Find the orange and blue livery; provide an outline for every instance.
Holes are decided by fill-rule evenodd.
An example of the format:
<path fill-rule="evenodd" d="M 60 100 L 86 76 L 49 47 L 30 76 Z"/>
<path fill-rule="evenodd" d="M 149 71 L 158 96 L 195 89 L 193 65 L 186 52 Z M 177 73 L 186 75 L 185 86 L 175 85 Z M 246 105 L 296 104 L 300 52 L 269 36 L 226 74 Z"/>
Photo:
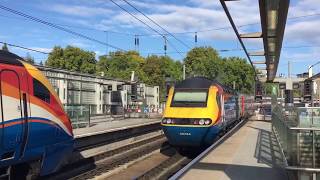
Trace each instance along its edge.
<path fill-rule="evenodd" d="M 66 158 L 72 153 L 74 140 L 73 136 L 72 127 L 69 119 L 63 108 L 58 96 L 48 80 L 39 70 L 25 61 L 20 57 L 12 53 L 5 51 L 0 51 L 0 115 L 1 119 L 0 124 L 0 168 L 1 172 L 12 171 L 8 173 L 23 174 L 27 174 L 31 173 L 41 175 L 46 175 L 55 172 L 64 162 Z"/>

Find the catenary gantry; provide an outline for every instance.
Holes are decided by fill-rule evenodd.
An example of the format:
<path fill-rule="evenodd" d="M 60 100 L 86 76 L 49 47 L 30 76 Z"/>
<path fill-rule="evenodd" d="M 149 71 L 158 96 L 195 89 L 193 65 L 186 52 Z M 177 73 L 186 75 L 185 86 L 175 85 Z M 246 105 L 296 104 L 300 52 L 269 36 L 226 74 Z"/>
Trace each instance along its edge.
<path fill-rule="evenodd" d="M 220 0 L 221 4 L 242 46 L 252 66 L 255 64 L 265 64 L 266 66 L 267 75 L 266 79 L 261 77 L 260 81 L 272 82 L 275 78 L 278 66 L 282 44 L 289 6 L 290 0 L 259 0 L 259 6 L 261 25 L 261 32 L 253 32 L 244 34 L 240 34 L 237 29 L 230 14 L 225 2 L 228 1 L 234 1 L 232 0 Z M 262 38 L 264 50 L 259 52 L 248 52 L 242 40 L 245 38 Z M 250 58 L 254 56 L 264 56 L 266 60 L 252 61 Z"/>

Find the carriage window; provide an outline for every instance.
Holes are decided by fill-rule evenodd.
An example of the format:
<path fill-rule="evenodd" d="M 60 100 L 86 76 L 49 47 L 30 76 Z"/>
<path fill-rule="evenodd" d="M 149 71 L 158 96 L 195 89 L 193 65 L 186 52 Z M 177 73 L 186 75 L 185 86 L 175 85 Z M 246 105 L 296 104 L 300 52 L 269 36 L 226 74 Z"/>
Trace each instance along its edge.
<path fill-rule="evenodd" d="M 35 79 L 33 79 L 33 86 L 34 92 L 34 96 L 48 103 L 50 103 L 50 94 L 48 89 L 39 81 Z"/>
<path fill-rule="evenodd" d="M 175 90 L 172 101 L 171 106 L 174 107 L 206 107 L 207 105 L 207 94 L 208 96 L 207 90 L 201 90 L 191 89 L 189 90 Z"/>

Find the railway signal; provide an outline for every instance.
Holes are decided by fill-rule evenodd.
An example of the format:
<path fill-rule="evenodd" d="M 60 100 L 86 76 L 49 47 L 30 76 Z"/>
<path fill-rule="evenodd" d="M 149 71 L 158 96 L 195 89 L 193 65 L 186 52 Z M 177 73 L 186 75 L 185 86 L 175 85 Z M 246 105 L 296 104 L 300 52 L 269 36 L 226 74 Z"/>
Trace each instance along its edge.
<path fill-rule="evenodd" d="M 262 99 L 262 83 L 258 81 L 256 81 L 255 88 L 255 100 L 257 101 L 261 101 Z"/>
<path fill-rule="evenodd" d="M 137 99 L 137 84 L 135 83 L 134 82 L 131 86 L 131 99 L 132 101 L 136 101 Z"/>
<path fill-rule="evenodd" d="M 312 97 L 312 85 L 313 81 L 310 79 L 306 79 L 304 82 L 304 94 L 303 92 L 304 96 L 304 100 L 307 101 L 311 101 Z"/>

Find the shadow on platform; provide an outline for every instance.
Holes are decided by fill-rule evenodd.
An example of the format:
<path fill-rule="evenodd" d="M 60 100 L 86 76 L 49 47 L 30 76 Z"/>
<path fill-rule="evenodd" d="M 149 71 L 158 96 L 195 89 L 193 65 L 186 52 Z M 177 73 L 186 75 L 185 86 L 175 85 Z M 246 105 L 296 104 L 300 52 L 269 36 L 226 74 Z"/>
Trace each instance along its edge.
<path fill-rule="evenodd" d="M 274 171 L 274 169 L 270 167 L 262 167 L 245 165 L 229 164 L 209 163 L 199 162 L 194 168 L 205 170 L 210 170 L 210 171 L 214 170 L 219 171 L 224 171 L 226 175 L 229 179 L 236 180 L 275 180 L 277 179 L 286 180 L 286 175 L 277 173 L 277 171 Z"/>

